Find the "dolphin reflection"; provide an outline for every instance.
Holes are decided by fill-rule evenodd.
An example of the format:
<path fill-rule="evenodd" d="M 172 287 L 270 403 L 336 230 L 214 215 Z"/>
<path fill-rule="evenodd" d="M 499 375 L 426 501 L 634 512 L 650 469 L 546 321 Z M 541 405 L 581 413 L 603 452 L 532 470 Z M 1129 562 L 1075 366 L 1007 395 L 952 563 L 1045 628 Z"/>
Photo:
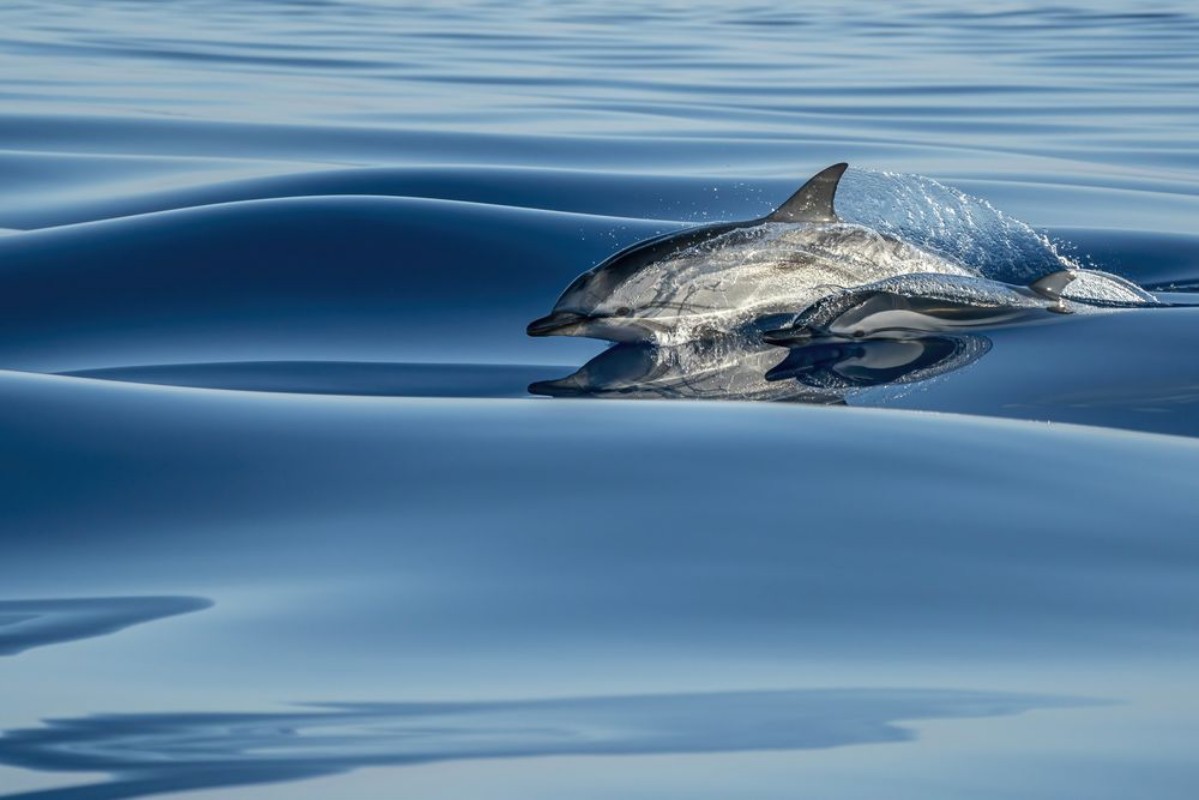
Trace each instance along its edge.
<path fill-rule="evenodd" d="M 657 345 L 642 342 L 617 344 L 597 355 L 572 374 L 559 379 L 535 382 L 528 387 L 532 394 L 560 397 L 789 401 L 828 404 L 842 403 L 841 396 L 795 382 L 768 381 L 767 374 L 779 363 L 784 351 L 750 336 L 730 335 L 714 339 L 700 340 L 673 345 Z"/>
<path fill-rule="evenodd" d="M 555 397 L 730 400 L 844 404 L 851 391 L 873 386 L 907 384 L 930 379 L 969 365 L 990 350 L 990 340 L 979 334 L 913 334 L 902 336 L 890 335 L 867 338 L 797 337 L 784 348 L 750 336 L 737 335 L 667 346 L 644 343 L 621 343 L 607 349 L 567 377 L 530 384 L 530 393 Z"/>
<path fill-rule="evenodd" d="M 764 376 L 770 382 L 793 380 L 810 388 L 832 392 L 845 392 L 855 389 L 879 386 L 911 384 L 940 376 L 972 364 L 991 349 L 989 338 L 977 335 L 918 335 L 846 340 L 834 338 L 800 341 L 790 347 L 787 357 Z"/>

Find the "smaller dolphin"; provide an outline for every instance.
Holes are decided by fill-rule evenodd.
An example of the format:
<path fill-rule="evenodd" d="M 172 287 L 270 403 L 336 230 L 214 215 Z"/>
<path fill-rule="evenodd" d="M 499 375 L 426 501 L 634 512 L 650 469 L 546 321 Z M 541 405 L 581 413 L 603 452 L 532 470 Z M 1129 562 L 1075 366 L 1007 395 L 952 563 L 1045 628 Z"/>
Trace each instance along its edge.
<path fill-rule="evenodd" d="M 940 275 L 913 275 L 848 290 L 823 298 L 801 313 L 789 326 L 763 334 L 763 339 L 769 343 L 784 346 L 814 338 L 856 339 L 995 328 L 1049 321 L 1074 312 L 1079 304 L 1067 301 L 1061 293 L 1075 278 L 1075 272 L 1063 270 L 1049 274 L 1023 287 L 977 278 L 958 278 Z"/>

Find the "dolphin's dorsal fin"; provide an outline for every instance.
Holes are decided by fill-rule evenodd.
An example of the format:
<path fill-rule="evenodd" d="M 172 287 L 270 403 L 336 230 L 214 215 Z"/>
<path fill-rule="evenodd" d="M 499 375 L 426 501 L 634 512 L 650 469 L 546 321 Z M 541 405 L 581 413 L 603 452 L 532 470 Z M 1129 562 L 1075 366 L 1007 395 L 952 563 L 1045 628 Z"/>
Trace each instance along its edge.
<path fill-rule="evenodd" d="M 1041 297 L 1051 300 L 1060 300 L 1062 292 L 1068 284 L 1075 280 L 1075 274 L 1069 270 L 1060 270 L 1041 277 L 1029 284 L 1029 289 Z"/>
<path fill-rule="evenodd" d="M 847 168 L 848 163 L 838 163 L 826 168 L 811 178 L 785 202 L 765 219 L 771 222 L 806 223 L 818 222 L 829 223 L 839 221 L 834 209 L 834 198 L 839 181 Z"/>

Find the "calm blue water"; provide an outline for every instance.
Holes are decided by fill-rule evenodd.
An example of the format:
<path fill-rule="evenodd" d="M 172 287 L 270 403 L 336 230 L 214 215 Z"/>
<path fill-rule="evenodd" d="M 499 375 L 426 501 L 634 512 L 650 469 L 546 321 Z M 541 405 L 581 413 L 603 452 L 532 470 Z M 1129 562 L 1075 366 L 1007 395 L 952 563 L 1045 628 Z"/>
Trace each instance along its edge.
<path fill-rule="evenodd" d="M 964 260 L 990 276 L 1021 282 L 1067 261 L 1122 276 L 1181 303 L 1199 283 L 1199 10 L 1191 3 L 802 3 L 462 2 L 412 5 L 368 0 L 15 2 L 0 6 L 0 724 L 0 797 L 34 800 L 536 798 L 1188 798 L 1199 783 L 1199 359 L 1199 308 L 1138 309 L 980 334 L 951 353 L 931 346 L 902 381 L 873 385 L 826 373 L 819 403 L 722 402 L 750 364 L 759 381 L 739 398 L 793 400 L 797 383 L 760 380 L 787 352 L 722 353 L 728 370 L 646 384 L 648 369 L 669 376 L 683 356 L 524 335 L 573 277 L 626 244 L 691 223 L 762 216 L 824 165 L 851 162 L 837 203 L 842 215 Z M 598 355 L 580 376 L 631 400 L 533 398 L 526 386 L 567 376 Z"/>

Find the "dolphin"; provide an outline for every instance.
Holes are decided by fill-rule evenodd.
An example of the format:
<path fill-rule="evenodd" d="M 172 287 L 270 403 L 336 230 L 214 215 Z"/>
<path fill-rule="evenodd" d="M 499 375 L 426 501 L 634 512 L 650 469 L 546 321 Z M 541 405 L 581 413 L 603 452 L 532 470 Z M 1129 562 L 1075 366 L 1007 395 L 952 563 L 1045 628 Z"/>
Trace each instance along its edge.
<path fill-rule="evenodd" d="M 937 275 L 916 275 L 883 281 L 826 296 L 799 314 L 789 326 L 762 334 L 767 343 L 786 346 L 811 339 L 830 338 L 855 339 L 958 332 L 974 329 L 990 329 L 1049 321 L 1093 307 L 1068 300 L 1061 292 L 1077 277 L 1075 272 L 1063 270 L 1046 275 L 1024 287 L 978 278 L 959 278 Z"/>
<path fill-rule="evenodd" d="M 907 273 L 932 273 L 967 276 L 974 274 L 964 266 L 873 229 L 840 221 L 834 207 L 835 192 L 848 164 L 840 162 L 820 171 L 768 216 L 750 220 L 710 224 L 658 236 L 622 250 L 576 278 L 561 295 L 550 314 L 527 325 L 530 336 L 586 336 L 618 342 L 648 341 L 673 343 L 735 331 L 746 323 L 776 313 L 792 313 L 841 288 Z"/>
<path fill-rule="evenodd" d="M 1006 316 L 1013 325 L 1074 309 L 1067 300 L 1108 308 L 1159 305 L 1153 296 L 1120 277 L 1092 270 L 1070 269 L 1051 273 L 1023 288 L 1001 283 L 1009 297 L 989 303 L 1004 310 L 988 310 L 971 296 L 969 282 L 983 280 L 975 269 L 872 228 L 840 220 L 833 201 L 847 165 L 840 162 L 820 171 L 768 216 L 745 221 L 714 223 L 656 236 L 620 251 L 576 278 L 561 295 L 551 313 L 527 325 L 530 336 L 586 336 L 617 342 L 651 342 L 665 346 L 733 333 L 756 335 L 833 295 L 848 303 L 850 293 L 869 289 L 877 295 L 860 313 L 881 327 L 902 316 L 919 330 L 941 330 L 953 326 L 995 326 Z M 934 294 L 923 300 L 912 299 L 920 291 L 894 291 L 894 297 L 881 295 L 883 282 L 920 276 L 933 285 Z M 951 292 L 966 289 L 962 298 Z"/>

